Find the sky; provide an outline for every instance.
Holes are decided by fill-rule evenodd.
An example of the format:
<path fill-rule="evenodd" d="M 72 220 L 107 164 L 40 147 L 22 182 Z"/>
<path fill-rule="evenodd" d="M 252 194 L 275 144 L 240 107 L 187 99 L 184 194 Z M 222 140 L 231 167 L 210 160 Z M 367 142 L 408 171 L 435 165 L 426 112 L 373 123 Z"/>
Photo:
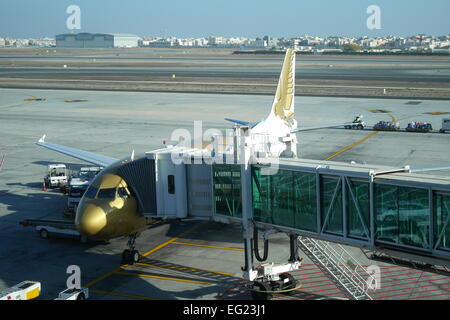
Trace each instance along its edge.
<path fill-rule="evenodd" d="M 131 33 L 142 37 L 146 36 L 205 37 L 210 35 L 230 37 L 261 37 L 266 35 L 289 38 L 303 35 L 332 36 L 383 36 L 390 35 L 405 36 L 422 33 L 430 35 L 450 35 L 450 0 L 442 0 L 275 0 L 127 0 L 0 0 L 0 37 L 22 38 L 48 36 L 70 32 L 66 25 L 69 14 L 65 10 L 71 5 L 79 6 L 81 14 L 81 28 L 75 32 Z M 367 8 L 371 5 L 378 5 L 381 11 L 381 30 L 371 30 L 367 29 Z"/>

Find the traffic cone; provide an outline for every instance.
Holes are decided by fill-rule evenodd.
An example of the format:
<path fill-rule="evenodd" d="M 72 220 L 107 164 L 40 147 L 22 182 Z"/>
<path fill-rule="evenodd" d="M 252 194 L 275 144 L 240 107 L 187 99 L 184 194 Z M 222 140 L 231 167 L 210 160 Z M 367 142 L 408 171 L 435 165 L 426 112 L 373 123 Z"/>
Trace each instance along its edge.
<path fill-rule="evenodd" d="M 43 183 L 42 190 L 45 191 L 46 191 L 46 186 L 44 181 Z"/>

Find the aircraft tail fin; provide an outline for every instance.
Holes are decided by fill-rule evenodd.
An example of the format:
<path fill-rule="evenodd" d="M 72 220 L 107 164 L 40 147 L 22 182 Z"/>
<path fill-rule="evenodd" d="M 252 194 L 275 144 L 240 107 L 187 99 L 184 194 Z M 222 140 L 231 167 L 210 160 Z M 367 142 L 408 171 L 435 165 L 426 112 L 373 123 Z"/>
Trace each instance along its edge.
<path fill-rule="evenodd" d="M 285 122 L 290 127 L 296 127 L 296 123 L 294 119 L 294 106 L 295 84 L 295 59 L 296 57 L 294 49 L 287 49 L 278 84 L 272 107 L 271 112 L 266 120 L 269 122 L 277 118 Z"/>

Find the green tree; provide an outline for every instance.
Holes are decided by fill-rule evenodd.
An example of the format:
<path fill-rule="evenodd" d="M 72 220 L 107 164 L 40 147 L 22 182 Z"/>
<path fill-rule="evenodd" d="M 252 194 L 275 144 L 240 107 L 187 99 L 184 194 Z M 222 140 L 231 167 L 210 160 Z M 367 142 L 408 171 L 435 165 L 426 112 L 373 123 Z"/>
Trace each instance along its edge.
<path fill-rule="evenodd" d="M 357 44 L 344 44 L 343 49 L 344 52 L 348 52 L 350 53 L 354 52 L 358 52 L 362 51 L 361 47 Z"/>

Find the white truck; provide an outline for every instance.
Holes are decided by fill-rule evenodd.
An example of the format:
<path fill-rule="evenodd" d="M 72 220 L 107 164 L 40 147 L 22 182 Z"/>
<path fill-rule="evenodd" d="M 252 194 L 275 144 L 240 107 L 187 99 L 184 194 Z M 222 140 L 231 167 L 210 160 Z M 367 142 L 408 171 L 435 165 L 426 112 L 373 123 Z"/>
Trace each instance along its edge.
<path fill-rule="evenodd" d="M 26 280 L 12 287 L 7 289 L 0 292 L 0 300 L 30 300 L 35 298 L 39 296 L 41 291 L 41 286 L 40 282 Z"/>
<path fill-rule="evenodd" d="M 62 164 L 50 164 L 52 165 L 48 165 L 47 173 L 45 177 L 44 178 L 44 183 L 46 188 L 61 188 L 67 185 L 68 181 L 67 170 L 66 165 Z"/>
<path fill-rule="evenodd" d="M 76 211 L 79 203 L 84 193 L 87 189 L 94 178 L 104 167 L 82 167 L 77 175 L 72 176 L 69 182 L 67 191 L 68 193 L 67 208 L 66 215 L 73 215 Z"/>
<path fill-rule="evenodd" d="M 442 121 L 442 128 L 440 129 L 440 133 L 445 133 L 446 131 L 450 131 L 450 118 L 443 118 Z"/>

